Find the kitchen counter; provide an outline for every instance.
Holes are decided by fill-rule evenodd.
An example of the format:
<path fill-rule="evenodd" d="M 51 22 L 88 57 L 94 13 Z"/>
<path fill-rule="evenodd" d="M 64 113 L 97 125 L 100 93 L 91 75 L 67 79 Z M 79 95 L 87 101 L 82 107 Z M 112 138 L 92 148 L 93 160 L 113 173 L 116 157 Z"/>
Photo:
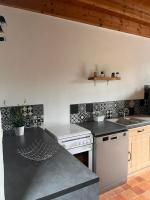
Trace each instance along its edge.
<path fill-rule="evenodd" d="M 134 118 L 132 119 L 136 118 L 134 119 L 144 120 L 140 122 L 135 124 L 125 125 L 121 125 L 127 127 L 127 129 L 131 129 L 140 127 L 148 125 L 150 125 L 150 116 L 148 115 L 135 115 L 131 116 L 127 116 L 127 118 Z M 111 122 L 115 123 L 115 121 L 112 121 L 115 119 L 110 119 L 110 123 Z"/>
<path fill-rule="evenodd" d="M 145 120 L 145 123 L 150 124 L 150 115 L 132 115 L 134 116 L 130 116 L 128 117 L 133 117 L 138 119 Z"/>
<path fill-rule="evenodd" d="M 4 162 L 5 191 L 5 200 L 35 200 L 40 199 L 44 200 L 57 199 L 65 200 L 70 198 L 64 197 L 64 196 L 83 189 L 84 190 L 90 186 L 94 186 L 94 192 L 98 197 L 98 177 L 63 148 L 64 147 L 59 146 L 59 150 L 55 156 L 45 161 L 39 162 L 29 160 L 23 157 L 17 153 L 17 149 L 18 145 L 31 141 L 40 136 L 44 140 L 48 140 L 50 136 L 40 128 L 31 128 L 25 130 L 25 136 L 19 137 L 10 135 L 5 132 L 3 140 Z M 72 199 L 76 199 L 71 196 L 70 197 Z M 85 199 L 89 199 L 86 196 Z"/>
<path fill-rule="evenodd" d="M 87 129 L 91 131 L 94 137 L 99 137 L 116 133 L 116 132 L 127 131 L 129 129 L 140 127 L 148 125 L 150 125 L 150 115 L 135 115 L 131 116 L 126 116 L 130 118 L 131 117 L 139 119 L 144 120 L 143 122 L 136 124 L 130 125 L 128 128 L 127 126 L 118 124 L 111 121 L 104 120 L 103 122 L 99 122 L 91 121 L 85 122 L 78 124 L 78 125 Z"/>
<path fill-rule="evenodd" d="M 83 127 L 91 131 L 94 136 L 94 137 L 98 137 L 107 135 L 112 134 L 118 132 L 127 131 L 127 128 L 124 126 L 116 124 L 115 123 L 104 120 L 103 122 L 94 122 L 96 121 L 85 122 L 78 124 L 78 125 Z"/>

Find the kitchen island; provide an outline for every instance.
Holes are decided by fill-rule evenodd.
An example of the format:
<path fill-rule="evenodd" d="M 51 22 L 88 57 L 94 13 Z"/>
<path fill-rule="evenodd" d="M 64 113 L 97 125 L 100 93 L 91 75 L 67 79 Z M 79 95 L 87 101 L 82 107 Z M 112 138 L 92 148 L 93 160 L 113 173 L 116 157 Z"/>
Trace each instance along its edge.
<path fill-rule="evenodd" d="M 97 176 L 85 166 L 81 163 L 63 148 L 64 147 L 59 146 L 58 152 L 51 158 L 47 160 L 39 162 L 26 159 L 17 153 L 17 148 L 22 144 L 30 142 L 39 137 L 46 141 L 49 140 L 49 136 L 43 129 L 39 128 L 31 128 L 25 130 L 25 135 L 20 137 L 14 136 L 13 134 L 5 133 L 3 139 L 4 163 L 5 191 L 5 200 L 48 200 L 52 199 L 59 200 L 79 200 L 83 199 L 90 200 L 97 200 L 99 193 L 99 180 Z"/>

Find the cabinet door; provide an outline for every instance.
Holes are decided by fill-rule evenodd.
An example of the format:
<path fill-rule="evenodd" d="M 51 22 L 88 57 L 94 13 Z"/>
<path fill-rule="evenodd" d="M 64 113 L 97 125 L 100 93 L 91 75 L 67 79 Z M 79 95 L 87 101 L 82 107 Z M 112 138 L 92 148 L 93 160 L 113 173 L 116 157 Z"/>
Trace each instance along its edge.
<path fill-rule="evenodd" d="M 130 150 L 131 154 L 130 169 L 130 171 L 131 173 L 136 171 L 140 169 L 141 161 L 140 159 L 141 155 L 140 157 L 141 144 L 140 135 L 136 135 L 136 136 L 131 137 L 131 152 Z"/>
<path fill-rule="evenodd" d="M 150 137 L 149 133 L 146 132 L 146 133 L 141 134 L 140 139 L 140 147 L 139 151 L 140 149 L 139 153 L 140 165 L 139 165 L 141 169 L 145 167 L 149 166 L 150 162 Z"/>
<path fill-rule="evenodd" d="M 131 153 L 128 165 L 129 166 L 128 171 L 128 173 L 131 173 L 144 168 L 150 165 L 150 132 L 149 132 L 147 127 L 140 127 L 142 128 L 131 129 L 133 130 L 129 131 L 129 152 Z"/>
<path fill-rule="evenodd" d="M 142 158 L 141 160 L 142 156 L 142 147 L 141 149 L 142 145 L 142 142 L 145 142 L 141 140 L 142 138 L 141 134 L 137 135 L 132 137 L 132 146 L 131 153 L 132 151 L 131 155 L 132 154 L 131 164 L 133 172 L 141 169 L 142 163 Z M 147 147 L 146 148 L 147 150 Z"/>

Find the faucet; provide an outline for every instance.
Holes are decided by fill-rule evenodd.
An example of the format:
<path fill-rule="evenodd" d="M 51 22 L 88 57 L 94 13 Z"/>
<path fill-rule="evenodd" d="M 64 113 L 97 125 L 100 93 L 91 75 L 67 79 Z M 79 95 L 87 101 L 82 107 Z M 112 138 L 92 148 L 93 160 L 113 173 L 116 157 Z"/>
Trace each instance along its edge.
<path fill-rule="evenodd" d="M 129 112 L 128 108 L 124 108 L 123 111 L 123 118 L 126 118 L 126 114 Z"/>
<path fill-rule="evenodd" d="M 123 114 L 123 118 L 126 118 L 126 112 L 124 108 Z"/>

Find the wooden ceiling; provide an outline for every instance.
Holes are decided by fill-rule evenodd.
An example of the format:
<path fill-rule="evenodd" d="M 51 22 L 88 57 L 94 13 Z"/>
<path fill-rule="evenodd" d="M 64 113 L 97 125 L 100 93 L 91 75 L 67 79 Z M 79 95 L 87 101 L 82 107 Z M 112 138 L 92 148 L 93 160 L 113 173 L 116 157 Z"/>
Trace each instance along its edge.
<path fill-rule="evenodd" d="M 63 18 L 81 22 L 94 25 L 111 29 L 123 32 L 129 33 L 146 37 L 150 38 L 150 0 L 0 0 L 0 4 L 10 6 L 42 13 Z"/>

